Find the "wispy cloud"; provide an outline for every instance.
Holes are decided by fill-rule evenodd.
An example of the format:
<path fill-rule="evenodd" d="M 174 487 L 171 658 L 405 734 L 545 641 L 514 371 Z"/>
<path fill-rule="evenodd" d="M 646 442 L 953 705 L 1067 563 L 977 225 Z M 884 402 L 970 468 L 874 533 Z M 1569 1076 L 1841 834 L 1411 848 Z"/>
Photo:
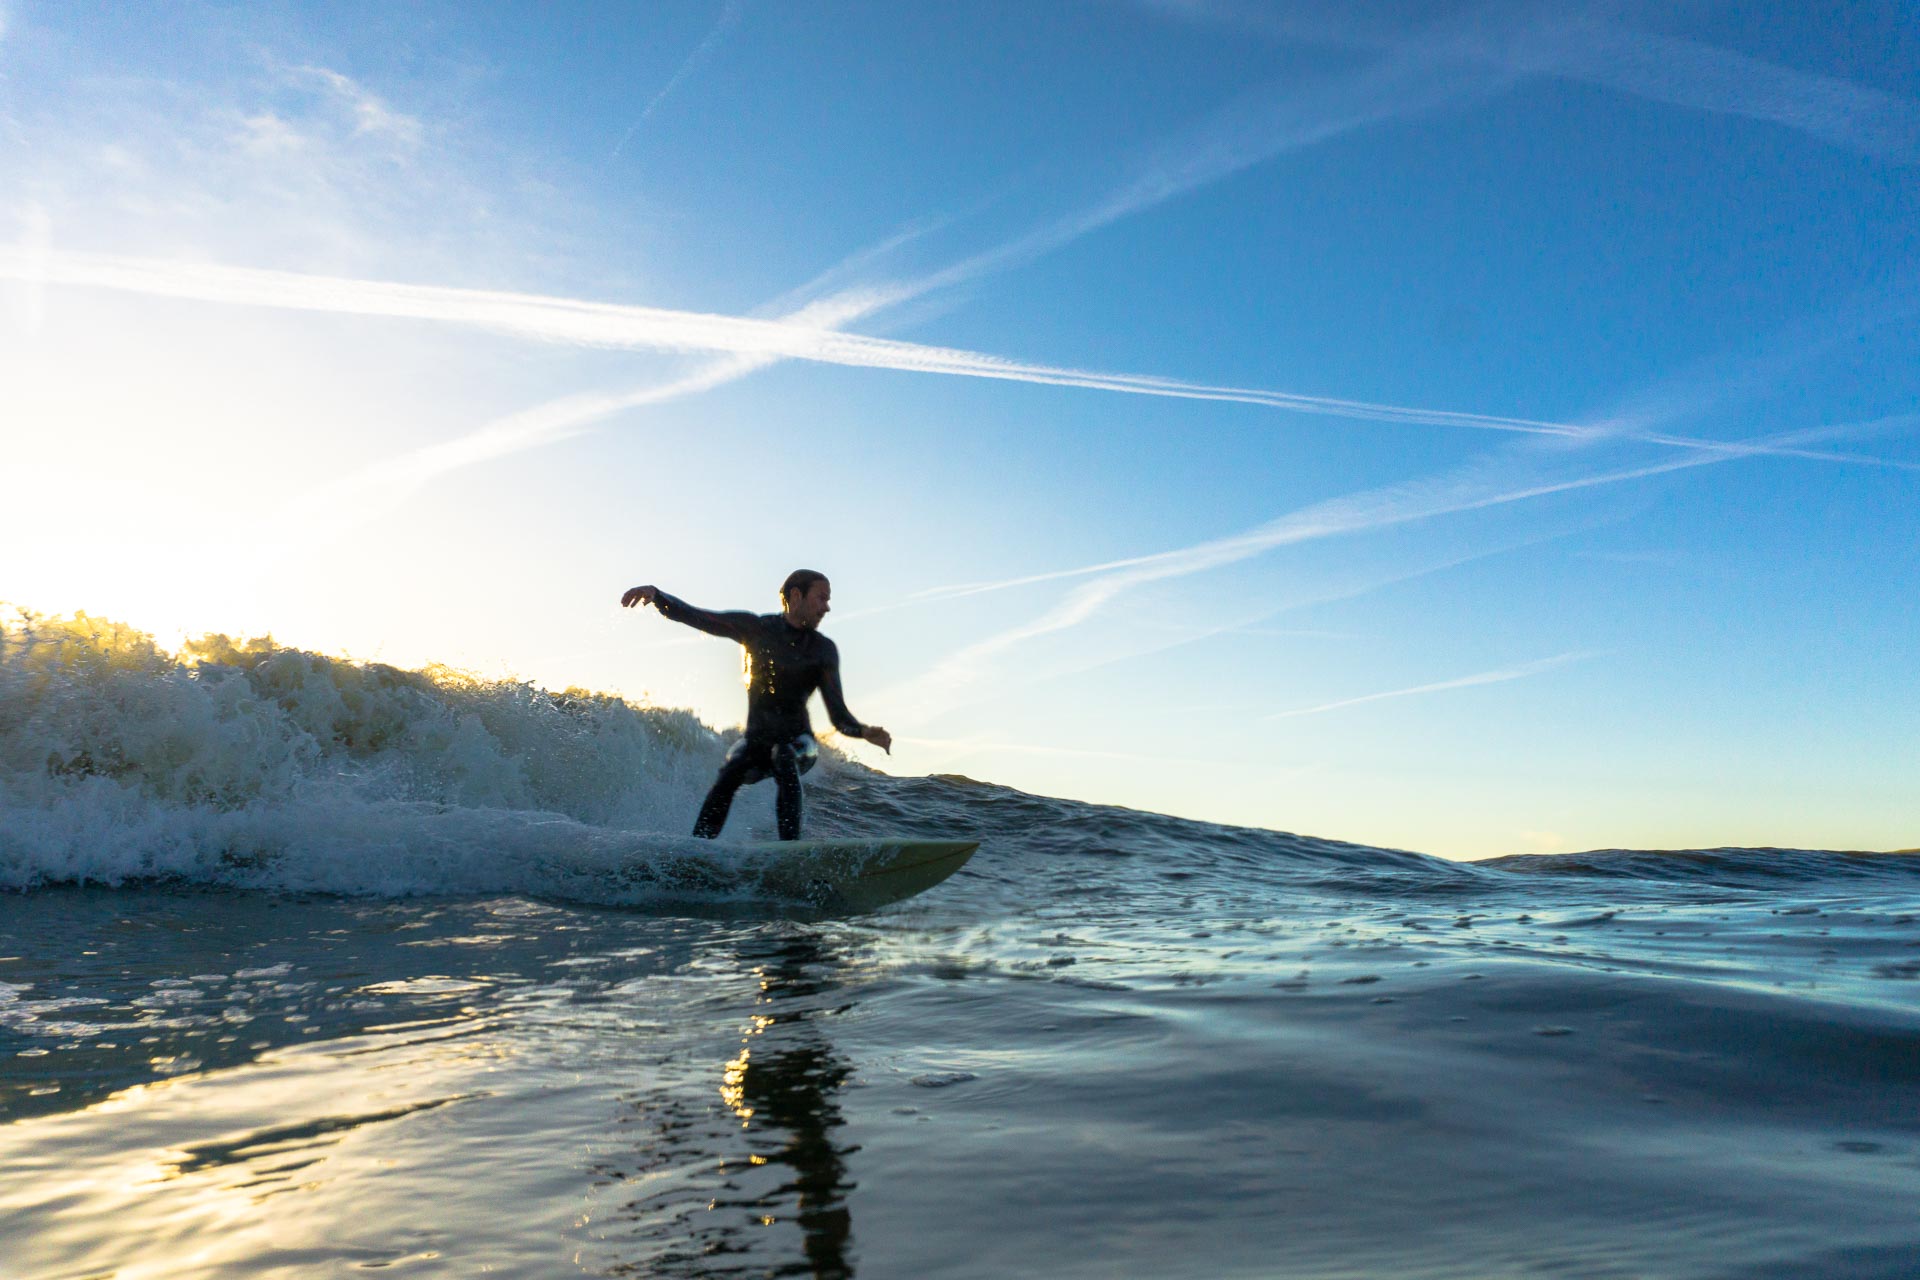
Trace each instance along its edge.
<path fill-rule="evenodd" d="M 242 261 L 292 262 L 345 275 L 381 275 L 384 263 L 405 262 L 417 271 L 523 269 L 532 253 L 566 241 L 579 212 L 542 195 L 525 176 L 529 162 L 492 138 L 482 145 L 470 116 L 410 114 L 406 82 L 372 85 L 318 61 L 287 60 L 247 39 L 245 21 L 217 38 L 233 54 L 189 74 L 139 74 L 79 42 L 17 70 L 0 131 L 0 204 L 27 196 L 46 204 L 61 244 L 110 245 L 127 254 L 149 245 Z M 187 46 L 155 55 L 170 66 Z M 466 89 L 458 85 L 434 92 L 439 101 Z"/>
<path fill-rule="evenodd" d="M 1264 719 L 1273 720 L 1321 714 L 1345 708 L 1379 701 L 1513 681 L 1535 675 L 1593 655 L 1580 651 L 1572 651 L 1513 667 L 1503 668 L 1421 685 L 1377 692 L 1269 715 Z"/>
<path fill-rule="evenodd" d="M 653 96 L 613 149 L 609 158 L 617 158 L 646 121 L 669 96 L 707 61 L 713 51 L 738 24 L 745 8 L 741 0 L 726 0 L 721 13 L 713 26 L 661 89 Z"/>
<path fill-rule="evenodd" d="M 382 98 L 355 80 L 339 72 L 320 66 L 302 65 L 286 69 L 288 79 L 295 84 L 308 84 L 321 90 L 343 109 L 353 122 L 355 133 L 383 137 L 407 147 L 416 146 L 424 136 L 423 124 L 418 118 L 395 110 Z"/>
<path fill-rule="evenodd" d="M 277 88 L 283 92 L 272 105 L 257 102 L 238 114 L 237 120 L 224 126 L 237 153 L 259 163 L 282 161 L 298 164 L 300 176 L 308 182 L 330 173 L 335 180 L 352 176 L 356 163 L 412 161 L 418 155 L 427 131 L 421 119 L 392 108 L 386 100 L 350 77 L 324 66 L 269 64 Z"/>

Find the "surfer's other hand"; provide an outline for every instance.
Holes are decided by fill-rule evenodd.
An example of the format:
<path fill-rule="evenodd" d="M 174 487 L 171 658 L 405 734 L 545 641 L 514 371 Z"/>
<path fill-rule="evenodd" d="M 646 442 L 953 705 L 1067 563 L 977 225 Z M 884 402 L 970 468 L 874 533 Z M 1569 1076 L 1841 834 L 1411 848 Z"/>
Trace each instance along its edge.
<path fill-rule="evenodd" d="M 622 607 L 630 608 L 638 604 L 652 605 L 655 601 L 657 594 L 657 588 L 651 585 L 639 585 L 631 588 L 624 593 L 621 599 Z"/>
<path fill-rule="evenodd" d="M 891 737 L 887 730 L 878 726 L 869 725 L 865 728 L 864 739 L 869 742 L 879 746 L 890 755 Z"/>

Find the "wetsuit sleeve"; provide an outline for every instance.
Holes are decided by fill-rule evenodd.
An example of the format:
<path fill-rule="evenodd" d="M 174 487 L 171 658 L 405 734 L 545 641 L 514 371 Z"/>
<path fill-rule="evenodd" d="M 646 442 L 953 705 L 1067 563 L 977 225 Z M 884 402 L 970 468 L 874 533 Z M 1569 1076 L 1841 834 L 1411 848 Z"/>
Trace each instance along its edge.
<path fill-rule="evenodd" d="M 851 737 L 862 738 L 866 727 L 851 714 L 845 702 L 840 678 L 837 648 L 829 648 L 820 675 L 820 687 L 824 703 L 834 728 L 841 733 Z"/>
<path fill-rule="evenodd" d="M 716 636 L 745 643 L 758 620 L 758 616 L 745 611 L 714 612 L 698 608 L 664 592 L 656 592 L 655 607 L 664 617 Z"/>

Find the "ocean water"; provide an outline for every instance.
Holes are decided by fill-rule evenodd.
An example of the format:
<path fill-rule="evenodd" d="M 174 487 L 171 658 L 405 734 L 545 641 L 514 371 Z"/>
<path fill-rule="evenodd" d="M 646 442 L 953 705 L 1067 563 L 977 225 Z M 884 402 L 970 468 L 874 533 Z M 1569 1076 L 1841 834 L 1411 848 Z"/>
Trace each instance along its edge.
<path fill-rule="evenodd" d="M 150 1277 L 343 1275 L 973 1277 L 1911 1277 L 1920 1274 L 1920 857 L 1794 850 L 1617 851 L 1472 863 L 1049 799 L 957 777 L 891 778 L 831 756 L 809 777 L 810 833 L 964 835 L 983 845 L 961 874 L 916 899 L 854 917 L 766 893 L 739 842 L 772 835 L 770 787 L 744 792 L 725 842 L 681 837 L 725 743 L 686 714 L 438 671 L 405 672 L 214 638 L 178 657 L 111 623 L 10 617 L 0 629 L 0 1277 Z"/>

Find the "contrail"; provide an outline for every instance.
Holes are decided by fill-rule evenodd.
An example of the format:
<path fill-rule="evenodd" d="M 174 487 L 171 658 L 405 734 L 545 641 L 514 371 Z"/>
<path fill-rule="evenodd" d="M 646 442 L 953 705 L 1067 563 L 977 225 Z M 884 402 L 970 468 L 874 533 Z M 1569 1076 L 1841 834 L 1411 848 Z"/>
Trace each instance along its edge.
<path fill-rule="evenodd" d="M 1605 26 L 1599 47 L 1554 34 L 1591 28 L 1592 23 L 1537 22 L 1495 30 L 1481 13 L 1370 43 L 1386 56 L 1353 76 L 1259 87 L 1169 137 L 1132 162 L 1134 173 L 1093 204 L 920 278 L 844 293 L 776 323 L 836 329 L 918 297 L 1035 260 L 1105 226 L 1280 155 L 1380 123 L 1505 91 L 1518 77 L 1592 61 L 1597 48 L 1628 48 L 1636 33 Z M 1013 364 L 982 357 L 994 367 L 934 367 L 868 358 L 863 363 L 1149 394 L 1229 401 L 1365 420 L 1578 436 L 1629 438 L 1671 447 L 1768 452 L 1778 456 L 1870 466 L 1900 466 L 1870 455 L 1742 445 L 1647 431 L 1642 413 L 1613 414 L 1591 427 L 1237 388 Z M 472 437 L 409 455 L 421 482 L 453 468 L 561 439 L 613 413 L 711 389 L 763 368 L 787 355 L 737 353 L 687 377 L 622 394 L 567 397 L 487 424 Z M 740 1 L 729 0 L 715 26 L 634 125 L 634 130 L 740 20 Z M 1838 93 L 1815 78 L 1760 63 L 1757 84 L 1787 84 L 1768 101 L 1804 100 L 1816 90 L 1829 101 Z M 1753 60 L 1689 42 L 1645 37 L 1643 44 L 1719 68 L 1745 69 Z M 1271 32 L 1327 40 L 1330 28 L 1298 14 L 1264 18 Z M 850 260 L 870 263 L 930 228 L 923 225 Z M 1218 6 L 1179 5 L 1188 16 L 1224 16 Z M 1701 82 L 1738 90 L 1740 80 L 1720 73 Z M 1698 89 L 1691 79 L 1668 77 L 1677 92 Z M 1513 74 L 1489 78 L 1485 69 L 1490 59 Z M 409 465 L 404 458 L 384 468 L 394 475 Z"/>
<path fill-rule="evenodd" d="M 1235 561 L 1281 545 L 1339 533 L 1355 532 L 1534 497 L 1746 457 L 1801 455 L 1801 443 L 1893 429 L 1920 427 L 1920 414 L 1901 414 L 1878 419 L 1778 433 L 1755 440 L 1715 443 L 1685 440 L 1693 455 L 1638 468 L 1529 487 L 1489 497 L 1433 498 L 1420 495 L 1437 487 L 1434 481 L 1415 482 L 1329 500 L 1243 533 L 1177 550 L 989 581 L 955 584 L 925 589 L 908 598 L 914 600 L 959 598 L 1045 582 L 1103 574 L 1138 573 L 1138 577 L 1122 585 L 1174 576 Z M 1671 437 L 1648 442 L 1682 442 L 1685 438 Z M 1905 469 L 1920 469 L 1912 464 L 1887 463 Z"/>
<path fill-rule="evenodd" d="M 1516 485 L 1491 483 L 1484 467 L 1470 467 L 1429 479 L 1360 492 L 1309 506 L 1241 533 L 1153 555 L 950 589 L 950 595 L 974 594 L 1055 579 L 1091 577 L 1039 617 L 971 644 L 946 659 L 924 675 L 890 692 L 897 699 L 911 690 L 950 691 L 974 682 L 984 664 L 1017 645 L 1081 625 L 1119 594 L 1150 583 L 1182 577 L 1239 562 L 1279 547 L 1353 534 L 1728 461 L 1742 455 L 1734 452 L 1693 451 L 1660 462 L 1563 479 L 1539 479 Z M 1789 447 L 1881 426 L 1879 422 L 1820 426 L 1744 442 L 1748 446 Z"/>
<path fill-rule="evenodd" d="M 1645 32 L 1598 21 L 1578 21 L 1564 28 L 1550 44 L 1515 42 L 1493 50 L 1508 69 L 1536 70 L 1617 90 L 1643 98 L 1717 114 L 1736 115 L 1784 126 L 1848 149 L 1910 165 L 1920 158 L 1920 104 L 1853 82 L 1785 67 L 1703 42 Z"/>
<path fill-rule="evenodd" d="M 1147 584 L 1186 576 L 1236 563 L 1277 548 L 1478 509 L 1700 465 L 1720 459 L 1688 456 L 1649 466 L 1491 493 L 1455 475 L 1417 484 L 1393 486 L 1319 503 L 1245 532 L 1158 554 L 967 588 L 966 595 L 1053 578 L 1092 577 L 1039 617 L 969 645 L 943 662 L 917 683 L 952 686 L 971 682 L 984 662 L 1020 644 L 1083 624 L 1117 595 Z"/>
<path fill-rule="evenodd" d="M 590 347 L 687 353 L 707 352 L 1062 386 L 1192 400 L 1233 402 L 1369 421 L 1462 427 L 1576 438 L 1588 429 L 1553 421 L 1426 408 L 1022 362 L 977 352 L 851 334 L 821 325 L 495 291 L 407 284 L 70 251 L 29 252 L 18 246 L 0 247 L 0 278 L 105 289 L 221 304 L 442 322 L 516 336 Z"/>
<path fill-rule="evenodd" d="M 1363 128 L 1502 92 L 1507 84 L 1433 54 L 1433 50 L 1409 45 L 1389 50 L 1381 60 L 1355 75 L 1305 82 L 1290 80 L 1249 91 L 1197 123 L 1166 138 L 1132 162 L 1133 173 L 1093 204 L 916 281 L 916 292 L 955 285 L 1038 258 L 1105 226 L 1291 152 L 1314 146 Z"/>
<path fill-rule="evenodd" d="M 1457 75 L 1441 83 L 1424 76 L 1424 59 L 1403 52 L 1352 78 L 1268 87 L 1249 93 L 1157 146 L 1133 166 L 1136 172 L 1093 206 L 1037 227 L 1011 241 L 915 279 L 839 291 L 779 320 L 779 324 L 835 330 L 917 298 L 1031 261 L 1097 229 L 1284 152 L 1326 141 L 1345 132 L 1445 103 L 1463 92 Z M 779 353 L 725 358 L 691 375 L 619 394 L 569 396 L 487 423 L 471 435 L 381 464 L 358 480 L 376 488 L 411 475 L 414 485 L 458 467 L 563 439 L 614 413 L 712 389 L 787 357 Z M 1445 411 L 1412 410 L 1363 402 L 1286 395 L 1284 404 L 1241 388 L 1177 384 L 1141 378 L 1137 394 L 1185 394 L 1198 399 L 1239 399 L 1312 413 L 1385 416 L 1380 421 L 1424 421 L 1400 415 L 1441 413 L 1453 425 Z M 806 297 L 942 224 L 931 219 L 845 261 L 795 294 Z M 649 113 L 737 21 L 739 5 L 733 0 L 712 32 L 648 109 Z M 1499 419 L 1503 429 L 1575 432 L 1575 428 L 1520 419 Z M 1084 377 L 1079 371 L 1048 370 L 1047 381 L 1066 374 Z"/>
<path fill-rule="evenodd" d="M 612 150 L 609 159 L 617 158 L 629 141 L 666 98 L 704 63 L 712 51 L 739 22 L 743 9 L 742 0 L 727 0 L 720 16 L 713 27 L 676 71 L 664 87 L 657 92 Z"/>
<path fill-rule="evenodd" d="M 0 248 L 0 278 L 98 288 L 221 304 L 434 321 L 535 339 L 592 347 L 680 352 L 718 352 L 764 360 L 793 358 L 829 364 L 1071 387 L 1188 400 L 1242 403 L 1306 414 L 1397 424 L 1455 427 L 1581 440 L 1594 436 L 1596 428 L 1540 419 L 1435 409 L 1123 373 L 1110 373 L 1016 361 L 979 352 L 862 336 L 823 325 L 485 290 L 408 284 L 8 245 Z M 1776 446 L 1752 442 L 1736 444 L 1665 435 L 1650 441 L 1701 450 L 1759 452 Z M 1796 455 L 1890 467 L 1908 464 L 1828 454 Z M 884 290 L 848 304 L 850 310 L 881 305 L 894 294 Z M 633 393 L 641 404 L 661 393 L 652 388 Z"/>
<path fill-rule="evenodd" d="M 763 355 L 733 355 L 718 358 L 679 378 L 622 392 L 577 394 L 550 401 L 495 420 L 459 438 L 423 447 L 377 462 L 342 480 L 310 490 L 295 504 L 295 513 L 337 513 L 345 503 L 385 495 L 389 500 L 401 498 L 446 472 L 571 438 L 587 429 L 592 423 L 616 413 L 713 389 L 775 363 L 777 358 Z M 800 309 L 789 319 L 802 325 L 835 325 L 865 314 L 873 305 L 865 295 L 851 292 Z M 281 522 L 298 528 L 303 522 L 294 518 Z"/>
<path fill-rule="evenodd" d="M 1721 353 L 1694 362 L 1598 413 L 1599 433 L 1627 434 L 1652 431 L 1657 425 L 1696 419 L 1710 410 L 1721 411 L 1758 399 L 1795 372 L 1836 351 L 1864 343 L 1876 331 L 1889 327 L 1910 328 L 1920 315 L 1920 275 L 1911 269 L 1897 269 L 1834 307 L 1795 319 L 1736 357 Z M 1649 442 L 1663 443 L 1659 436 L 1648 436 Z"/>
<path fill-rule="evenodd" d="M 1305 708 L 1275 713 L 1263 718 L 1273 720 L 1312 715 L 1377 701 L 1504 682 L 1527 677 L 1591 655 L 1581 651 L 1573 651 L 1510 668 L 1495 670 L 1417 686 L 1368 694 Z"/>
<path fill-rule="evenodd" d="M 1071 386 L 1132 394 L 1233 402 L 1360 420 L 1577 437 L 1597 429 L 1527 418 L 1467 413 L 1016 362 L 974 353 L 828 333 L 889 307 L 1039 257 L 1105 225 L 1276 156 L 1373 124 L 1499 90 L 1482 72 L 1469 80 L 1447 59 L 1459 33 L 1437 29 L 1441 38 L 1389 48 L 1386 58 L 1354 76 L 1252 91 L 1154 148 L 1106 198 L 1002 245 L 915 280 L 846 293 L 776 322 L 557 299 L 68 254 L 60 272 L 42 247 L 23 267 L 0 248 L 0 276 L 22 270 L 32 279 L 127 289 L 220 302 L 432 319 L 587 345 L 670 350 L 721 350 L 730 356 L 682 378 L 621 393 L 571 396 L 497 419 L 465 438 L 415 451 L 345 482 L 357 489 L 411 488 L 449 470 L 565 438 L 614 413 L 712 389 L 786 358 Z M 718 22 L 647 111 L 689 74 L 739 19 L 739 0 L 729 0 Z M 1787 456 L 1885 466 L 1879 457 L 1782 450 Z M 1665 435 L 1637 437 L 1676 447 L 1726 448 L 1717 442 Z M 873 259 L 916 230 L 862 257 Z"/>
<path fill-rule="evenodd" d="M 1144 656 L 1190 645 L 1219 635 L 1231 633 L 1262 633 L 1261 623 L 1285 613 L 1316 605 L 1355 599 L 1381 589 L 1452 569 L 1461 565 L 1539 543 L 1543 538 L 1533 537 L 1421 565 L 1412 569 L 1297 596 L 1274 608 L 1265 602 L 1249 615 L 1220 623 L 1186 628 L 1175 638 L 1046 672 L 1037 683 L 1082 674 L 1116 662 L 1136 660 Z M 876 695 L 883 702 L 930 679 L 925 676 L 899 684 Z M 1312 630 L 1287 630 L 1268 634 L 1333 636 L 1346 634 Z M 903 606 L 896 604 L 844 615 L 842 621 Z M 1147 624 L 1130 626 L 1131 635 L 1159 629 Z"/>

